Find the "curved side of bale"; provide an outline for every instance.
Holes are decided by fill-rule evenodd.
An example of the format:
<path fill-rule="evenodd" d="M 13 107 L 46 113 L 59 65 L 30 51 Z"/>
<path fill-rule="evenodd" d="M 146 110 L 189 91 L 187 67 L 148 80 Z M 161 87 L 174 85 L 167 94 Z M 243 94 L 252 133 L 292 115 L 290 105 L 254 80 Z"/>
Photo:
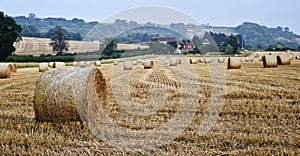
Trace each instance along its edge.
<path fill-rule="evenodd" d="M 132 70 L 133 69 L 133 65 L 132 61 L 124 61 L 124 70 Z"/>
<path fill-rule="evenodd" d="M 137 61 L 133 61 L 132 63 L 133 65 L 137 65 L 139 63 Z"/>
<path fill-rule="evenodd" d="M 202 59 L 199 59 L 200 64 L 201 63 L 205 62 L 204 58 L 200 58 Z"/>
<path fill-rule="evenodd" d="M 207 58 L 203 60 L 205 61 L 203 62 L 208 63 L 213 63 L 214 60 L 211 58 Z"/>
<path fill-rule="evenodd" d="M 147 60 L 145 61 L 144 62 L 144 69 L 150 69 L 154 67 L 154 62 L 151 60 Z"/>
<path fill-rule="evenodd" d="M 254 58 L 251 57 L 250 60 L 252 63 L 254 60 Z"/>
<path fill-rule="evenodd" d="M 277 56 L 277 61 L 278 65 L 289 65 L 291 62 L 290 55 L 288 54 L 282 54 Z"/>
<path fill-rule="evenodd" d="M 101 61 L 99 60 L 95 61 L 94 60 L 94 65 L 98 67 L 102 66 L 101 65 Z"/>
<path fill-rule="evenodd" d="M 95 104 L 103 105 L 106 101 L 106 87 L 105 80 L 102 74 L 99 69 L 95 68 L 82 68 L 75 67 L 71 68 L 50 69 L 42 74 L 37 82 L 36 87 L 34 98 L 34 105 L 35 117 L 37 121 L 46 122 L 52 122 L 59 123 L 73 121 L 87 121 L 87 115 L 89 115 L 89 111 Z"/>
<path fill-rule="evenodd" d="M 218 63 L 224 63 L 225 61 L 225 59 L 223 58 L 218 58 Z"/>
<path fill-rule="evenodd" d="M 277 61 L 276 56 L 272 55 L 265 55 L 262 57 L 263 65 L 264 68 L 269 67 L 277 67 Z"/>
<path fill-rule="evenodd" d="M 300 60 L 300 56 L 296 56 L 295 59 Z"/>
<path fill-rule="evenodd" d="M 182 64 L 182 62 L 180 58 L 177 59 L 177 64 Z"/>
<path fill-rule="evenodd" d="M 48 63 L 39 63 L 39 72 L 43 72 L 49 69 Z"/>
<path fill-rule="evenodd" d="M 13 70 L 13 66 L 11 64 L 7 63 L 0 63 L 0 78 L 10 78 L 12 76 Z"/>
<path fill-rule="evenodd" d="M 86 66 L 91 66 L 91 62 L 90 61 L 86 61 Z"/>
<path fill-rule="evenodd" d="M 54 62 L 49 62 L 48 66 L 51 68 L 54 68 Z"/>
<path fill-rule="evenodd" d="M 63 62 L 54 62 L 53 68 L 64 68 L 65 67 L 65 63 Z"/>
<path fill-rule="evenodd" d="M 241 67 L 241 59 L 238 57 L 229 57 L 228 60 L 228 64 L 227 68 L 230 69 L 240 69 Z"/>
<path fill-rule="evenodd" d="M 192 58 L 190 60 L 190 64 L 197 64 L 198 63 L 198 59 Z"/>
<path fill-rule="evenodd" d="M 169 60 L 171 61 L 170 62 L 169 65 L 172 66 L 177 66 L 178 62 L 179 63 L 178 59 L 174 58 L 173 58 Z"/>

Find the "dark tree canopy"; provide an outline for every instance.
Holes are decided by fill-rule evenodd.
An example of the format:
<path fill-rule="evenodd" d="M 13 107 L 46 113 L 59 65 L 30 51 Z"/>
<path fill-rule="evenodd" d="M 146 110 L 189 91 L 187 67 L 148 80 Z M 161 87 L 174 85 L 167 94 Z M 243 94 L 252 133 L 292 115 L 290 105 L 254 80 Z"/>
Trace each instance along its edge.
<path fill-rule="evenodd" d="M 57 55 L 62 55 L 64 50 L 68 52 L 69 44 L 67 41 L 68 39 L 61 26 L 56 26 L 56 27 L 53 34 L 52 33 L 51 40 L 52 41 L 49 45 L 52 47 L 53 51 L 57 52 Z"/>
<path fill-rule="evenodd" d="M 117 39 L 113 38 L 106 38 L 104 42 L 105 43 L 100 44 L 100 49 L 99 49 L 102 54 L 102 55 L 106 56 L 110 56 L 114 54 L 114 53 L 117 48 Z"/>
<path fill-rule="evenodd" d="M 7 57 L 12 54 L 15 50 L 15 47 L 13 46 L 14 42 L 21 40 L 21 38 L 19 35 L 22 30 L 22 28 L 20 25 L 16 24 L 15 20 L 10 17 L 4 16 L 4 12 L 0 12 L 0 61 L 2 61 Z"/>

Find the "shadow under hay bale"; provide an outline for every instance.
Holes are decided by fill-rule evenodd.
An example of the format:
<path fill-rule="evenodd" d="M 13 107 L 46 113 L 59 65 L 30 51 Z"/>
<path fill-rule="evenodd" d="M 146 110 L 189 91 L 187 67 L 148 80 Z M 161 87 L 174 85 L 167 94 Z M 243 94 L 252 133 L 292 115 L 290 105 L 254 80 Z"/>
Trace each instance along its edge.
<path fill-rule="evenodd" d="M 106 85 L 105 80 L 102 74 L 99 69 L 95 68 L 87 68 L 71 67 L 73 68 L 50 69 L 42 74 L 37 82 L 34 98 L 34 105 L 35 117 L 37 121 L 44 122 L 52 122 L 59 123 L 73 121 L 82 121 L 89 122 L 87 117 L 91 112 L 92 107 L 90 106 L 95 106 L 95 102 L 100 105 L 104 105 L 106 102 Z"/>
<path fill-rule="evenodd" d="M 228 63 L 227 68 L 230 69 L 240 69 L 241 67 L 241 58 L 237 57 L 229 57 L 228 59 Z"/>
<path fill-rule="evenodd" d="M 291 62 L 290 55 L 288 54 L 282 54 L 277 56 L 277 61 L 278 65 L 289 65 Z"/>
<path fill-rule="evenodd" d="M 144 69 L 150 69 L 154 67 L 154 62 L 151 60 L 147 60 L 145 61 L 144 62 Z"/>
<path fill-rule="evenodd" d="M 13 70 L 13 66 L 11 64 L 7 63 L 0 63 L 0 78 L 10 78 L 12 76 Z"/>
<path fill-rule="evenodd" d="M 133 65 L 132 61 L 124 61 L 123 67 L 124 65 L 124 70 L 132 70 L 133 69 Z"/>
<path fill-rule="evenodd" d="M 277 67 L 277 61 L 276 56 L 272 55 L 264 55 L 262 58 L 263 63 L 263 67 L 265 68 L 270 67 Z"/>
<path fill-rule="evenodd" d="M 43 72 L 49 69 L 48 63 L 39 63 L 39 72 Z"/>

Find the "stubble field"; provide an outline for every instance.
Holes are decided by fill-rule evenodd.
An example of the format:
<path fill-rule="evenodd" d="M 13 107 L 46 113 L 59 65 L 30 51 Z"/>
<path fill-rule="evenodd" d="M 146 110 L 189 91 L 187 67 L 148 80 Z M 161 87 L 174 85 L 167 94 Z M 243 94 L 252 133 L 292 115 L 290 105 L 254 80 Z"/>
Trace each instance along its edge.
<path fill-rule="evenodd" d="M 72 122 L 59 124 L 44 122 L 36 122 L 34 117 L 33 100 L 36 81 L 40 74 L 37 68 L 20 69 L 9 79 L 0 79 L 0 154 L 51 155 L 135 155 L 139 154 L 154 155 L 244 155 L 248 154 L 255 155 L 300 155 L 300 60 L 293 60 L 290 65 L 273 68 L 262 68 L 262 62 L 251 62 L 242 64 L 242 69 L 226 70 L 227 92 L 222 110 L 219 114 L 219 119 L 209 132 L 202 136 L 198 135 L 198 130 L 207 108 L 211 93 L 211 80 L 209 68 L 205 63 L 191 65 L 198 77 L 199 90 L 202 94 L 195 117 L 184 133 L 168 144 L 157 148 L 143 151 L 119 151 L 108 144 L 98 139 L 80 122 Z M 170 87 L 168 91 L 170 98 L 177 102 L 178 95 L 176 81 L 172 81 L 173 75 L 168 67 L 158 66 L 149 70 L 143 70 L 140 65 L 131 72 L 131 97 L 141 103 L 146 102 L 148 97 L 147 90 L 151 84 L 144 84 L 139 78 L 147 75 L 149 81 L 162 83 Z M 132 129 L 150 129 L 166 122 L 172 118 L 172 114 L 177 110 L 176 103 L 170 103 L 159 111 L 157 115 L 151 116 L 151 120 L 146 120 L 150 118 L 139 118 L 129 115 L 123 111 L 114 102 L 106 108 L 110 115 L 120 126 Z M 114 65 L 101 65 L 101 70 L 109 84 L 112 77 L 112 70 Z M 114 100 L 113 94 L 108 94 L 108 99 Z M 107 92 L 111 92 L 110 85 Z"/>

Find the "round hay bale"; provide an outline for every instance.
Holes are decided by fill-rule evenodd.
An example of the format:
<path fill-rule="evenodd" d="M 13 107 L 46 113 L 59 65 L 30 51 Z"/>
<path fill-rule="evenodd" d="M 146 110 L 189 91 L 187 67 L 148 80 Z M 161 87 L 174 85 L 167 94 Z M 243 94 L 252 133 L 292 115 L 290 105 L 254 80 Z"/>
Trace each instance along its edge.
<path fill-rule="evenodd" d="M 251 57 L 250 60 L 252 63 L 254 60 L 254 58 Z"/>
<path fill-rule="evenodd" d="M 76 61 L 74 61 L 73 64 L 74 67 L 78 66 L 79 63 Z"/>
<path fill-rule="evenodd" d="M 231 69 L 240 69 L 241 67 L 241 58 L 237 57 L 229 57 L 228 60 L 228 67 L 226 68 Z"/>
<path fill-rule="evenodd" d="M 198 59 L 194 58 L 191 58 L 190 60 L 190 64 L 197 64 L 198 63 Z"/>
<path fill-rule="evenodd" d="M 238 57 L 238 55 L 236 54 L 234 54 L 234 57 Z"/>
<path fill-rule="evenodd" d="M 182 62 L 180 58 L 177 59 L 177 64 L 182 64 Z"/>
<path fill-rule="evenodd" d="M 154 62 L 151 60 L 147 60 L 145 61 L 144 62 L 144 69 L 150 69 L 154 67 Z"/>
<path fill-rule="evenodd" d="M 300 60 L 300 56 L 296 56 L 295 59 Z"/>
<path fill-rule="evenodd" d="M 277 60 L 275 56 L 273 55 L 265 55 L 262 57 L 263 65 L 264 68 L 269 67 L 277 67 Z"/>
<path fill-rule="evenodd" d="M 105 80 L 102 74 L 99 69 L 95 68 L 85 68 L 71 67 L 73 68 L 50 69 L 43 73 L 40 77 L 37 82 L 34 98 L 34 108 L 36 121 L 45 122 L 51 122 L 60 123 L 72 121 L 86 121 L 88 118 L 85 116 L 89 115 L 89 110 L 94 103 L 99 103 L 99 105 L 105 105 L 106 101 L 106 85 Z"/>
<path fill-rule="evenodd" d="M 124 70 L 132 70 L 133 69 L 133 65 L 132 61 L 124 61 Z"/>
<path fill-rule="evenodd" d="M 204 63 L 205 62 L 204 58 L 203 58 L 199 59 L 200 64 L 201 63 Z"/>
<path fill-rule="evenodd" d="M 246 57 L 245 60 L 245 62 L 250 62 L 250 59 Z"/>
<path fill-rule="evenodd" d="M 163 59 L 163 64 L 167 66 L 168 66 L 170 61 L 167 59 Z"/>
<path fill-rule="evenodd" d="M 138 64 L 137 61 L 133 61 L 132 63 L 133 65 L 137 65 Z"/>
<path fill-rule="evenodd" d="M 45 63 L 39 63 L 39 72 L 43 72 L 49 69 L 49 65 L 48 67 L 49 64 L 44 62 Z"/>
<path fill-rule="evenodd" d="M 118 60 L 115 60 L 114 63 L 114 65 L 118 65 Z"/>
<path fill-rule="evenodd" d="M 259 62 L 262 62 L 263 60 L 263 56 L 259 56 Z"/>
<path fill-rule="evenodd" d="M 205 61 L 203 62 L 208 63 L 213 63 L 214 60 L 211 58 L 207 58 L 203 60 Z"/>
<path fill-rule="evenodd" d="M 79 67 L 86 67 L 86 61 L 79 61 L 78 64 Z"/>
<path fill-rule="evenodd" d="M 13 70 L 13 66 L 11 64 L 7 63 L 0 63 L 0 78 L 10 78 L 12 76 Z"/>
<path fill-rule="evenodd" d="M 49 62 L 48 66 L 51 68 L 55 67 L 54 66 L 54 62 Z"/>
<path fill-rule="evenodd" d="M 225 59 L 223 58 L 218 58 L 218 63 L 224 63 L 225 61 Z"/>
<path fill-rule="evenodd" d="M 169 65 L 172 66 L 177 66 L 178 62 L 179 63 L 178 59 L 174 58 L 173 58 L 171 59 L 170 60 Z"/>
<path fill-rule="evenodd" d="M 99 60 L 95 61 L 94 60 L 94 65 L 99 67 L 100 65 L 101 67 L 101 61 Z"/>
<path fill-rule="evenodd" d="M 288 54 L 281 54 L 277 56 L 277 61 L 278 65 L 289 65 L 291 62 L 290 55 Z"/>
<path fill-rule="evenodd" d="M 13 68 L 12 69 L 13 73 L 17 72 L 17 67 L 16 63 L 8 63 L 11 64 Z"/>
<path fill-rule="evenodd" d="M 145 62 L 143 60 L 139 59 L 137 61 L 139 64 L 143 64 Z"/>
<path fill-rule="evenodd" d="M 91 66 L 91 62 L 90 61 L 86 61 L 86 66 Z"/>
<path fill-rule="evenodd" d="M 65 63 L 63 62 L 54 62 L 53 68 L 64 68 L 65 67 Z"/>

